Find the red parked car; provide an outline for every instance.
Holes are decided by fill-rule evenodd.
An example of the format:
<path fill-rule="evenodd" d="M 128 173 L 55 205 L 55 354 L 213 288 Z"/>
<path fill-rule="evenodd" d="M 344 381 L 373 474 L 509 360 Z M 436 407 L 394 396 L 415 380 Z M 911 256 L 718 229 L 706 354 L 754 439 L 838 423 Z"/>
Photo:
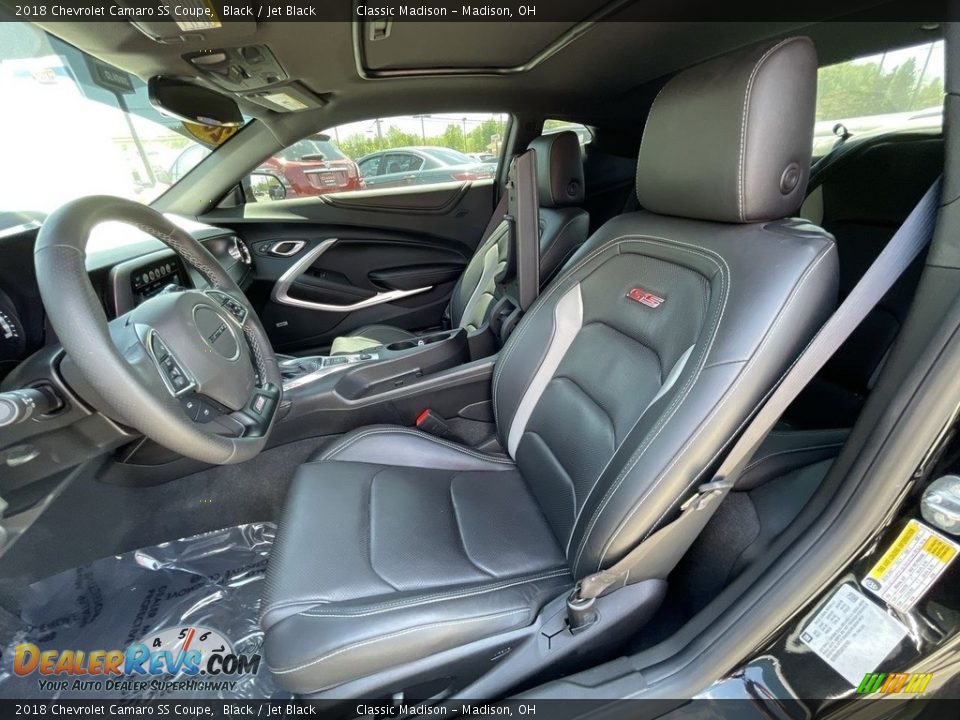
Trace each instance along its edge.
<path fill-rule="evenodd" d="M 277 177 L 285 191 L 272 199 L 319 195 L 327 193 L 362 189 L 366 186 L 356 163 L 341 152 L 328 135 L 315 134 L 297 142 L 267 159 L 252 173 Z M 170 170 L 170 181 L 176 182 L 204 158 L 211 150 L 201 145 L 193 145 L 185 150 L 176 160 Z"/>
<path fill-rule="evenodd" d="M 315 134 L 297 142 L 267 159 L 254 173 L 273 174 L 280 180 L 286 191 L 285 197 L 313 196 L 328 193 L 363 189 L 365 185 L 356 163 L 339 150 L 328 135 Z"/>

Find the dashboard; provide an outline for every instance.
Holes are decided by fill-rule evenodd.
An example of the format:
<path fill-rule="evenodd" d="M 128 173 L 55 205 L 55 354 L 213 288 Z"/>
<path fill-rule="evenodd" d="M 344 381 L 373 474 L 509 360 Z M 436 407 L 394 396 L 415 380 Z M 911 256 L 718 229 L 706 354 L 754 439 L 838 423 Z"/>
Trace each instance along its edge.
<path fill-rule="evenodd" d="M 202 288 L 208 286 L 202 276 L 182 261 L 173 251 L 156 239 L 130 227 L 129 234 L 121 243 L 114 243 L 87 253 L 87 267 L 91 281 L 109 319 L 123 315 L 145 300 L 172 286 Z M 32 223 L 0 233 L 0 381 L 24 359 L 41 348 L 58 341 L 46 321 L 33 266 L 33 248 L 40 223 Z M 231 231 L 179 218 L 170 217 L 204 245 L 242 288 L 249 280 L 253 260 L 245 243 Z"/>

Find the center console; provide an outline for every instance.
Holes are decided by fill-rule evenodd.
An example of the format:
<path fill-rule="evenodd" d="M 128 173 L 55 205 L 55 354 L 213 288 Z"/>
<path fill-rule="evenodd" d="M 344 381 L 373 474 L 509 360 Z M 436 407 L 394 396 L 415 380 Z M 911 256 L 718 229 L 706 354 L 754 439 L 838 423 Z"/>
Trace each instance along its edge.
<path fill-rule="evenodd" d="M 492 420 L 489 385 L 493 364 L 493 354 L 481 335 L 454 328 L 368 349 L 357 353 L 328 356 L 279 357 L 284 391 L 276 433 L 284 442 L 316 434 L 318 427 L 326 434 L 340 433 L 362 425 L 385 423 L 412 425 L 418 414 L 428 407 L 445 417 L 460 417 L 485 422 Z"/>
<path fill-rule="evenodd" d="M 361 353 L 326 357 L 318 356 L 300 358 L 294 357 L 282 359 L 279 363 L 283 380 L 283 388 L 285 392 L 289 392 L 297 388 L 311 383 L 325 376 L 359 363 L 379 359 L 380 354 L 376 352 L 372 353 Z"/>

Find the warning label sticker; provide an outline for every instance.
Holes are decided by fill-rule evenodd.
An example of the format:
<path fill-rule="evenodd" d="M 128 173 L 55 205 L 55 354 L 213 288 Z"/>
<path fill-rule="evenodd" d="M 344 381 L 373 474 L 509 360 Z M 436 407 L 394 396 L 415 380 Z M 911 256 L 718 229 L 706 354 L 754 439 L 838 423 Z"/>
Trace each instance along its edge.
<path fill-rule="evenodd" d="M 874 671 L 908 633 L 905 627 L 862 593 L 853 584 L 844 584 L 823 606 L 800 634 L 800 640 L 809 647 L 853 686 L 858 686 L 866 674 Z"/>
<path fill-rule="evenodd" d="M 955 558 L 960 547 L 957 543 L 915 520 L 910 520 L 891 546 L 861 582 L 864 587 L 895 609 L 905 613 L 912 609 L 920 599 Z"/>

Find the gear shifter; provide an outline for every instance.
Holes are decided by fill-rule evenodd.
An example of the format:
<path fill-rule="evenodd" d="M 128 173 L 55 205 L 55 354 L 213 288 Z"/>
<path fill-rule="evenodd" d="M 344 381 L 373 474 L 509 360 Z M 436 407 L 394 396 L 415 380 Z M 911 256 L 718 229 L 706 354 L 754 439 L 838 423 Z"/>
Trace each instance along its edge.
<path fill-rule="evenodd" d="M 316 357 L 309 357 L 303 358 L 291 357 L 279 361 L 279 367 L 284 381 L 291 380 L 300 376 L 314 372 L 321 367 L 322 362 L 322 358 Z"/>

